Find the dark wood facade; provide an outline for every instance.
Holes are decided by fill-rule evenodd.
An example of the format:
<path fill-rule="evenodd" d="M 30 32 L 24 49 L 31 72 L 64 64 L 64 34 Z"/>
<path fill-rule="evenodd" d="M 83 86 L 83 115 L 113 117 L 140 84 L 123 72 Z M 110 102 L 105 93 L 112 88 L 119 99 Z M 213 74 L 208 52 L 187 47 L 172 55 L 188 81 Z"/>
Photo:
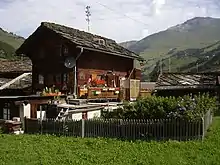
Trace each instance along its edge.
<path fill-rule="evenodd" d="M 77 70 L 77 85 L 80 86 L 85 84 L 91 76 L 95 76 L 105 74 L 109 71 L 113 71 L 118 77 L 124 77 L 132 71 L 134 67 L 134 59 L 130 56 L 121 55 L 116 53 L 109 53 L 109 51 L 99 51 L 94 43 L 94 49 L 82 49 L 78 48 L 79 44 L 77 44 L 63 35 L 58 34 L 54 31 L 43 26 L 35 31 L 28 41 L 23 44 L 23 46 L 28 45 L 26 49 L 22 51 L 20 50 L 18 51 L 25 53 L 32 61 L 32 84 L 33 92 L 42 91 L 43 88 L 47 87 L 51 87 L 54 85 L 58 88 L 63 92 L 69 93 L 73 93 L 74 79 L 74 73 L 73 69 L 66 68 L 64 64 L 66 57 L 72 57 L 76 58 L 81 52 L 80 56 L 76 62 Z M 109 49 L 108 45 L 104 46 Z M 110 46 L 112 46 L 113 45 L 111 42 Z M 84 42 L 87 43 L 86 39 Z M 116 43 L 113 44 L 117 45 Z"/>

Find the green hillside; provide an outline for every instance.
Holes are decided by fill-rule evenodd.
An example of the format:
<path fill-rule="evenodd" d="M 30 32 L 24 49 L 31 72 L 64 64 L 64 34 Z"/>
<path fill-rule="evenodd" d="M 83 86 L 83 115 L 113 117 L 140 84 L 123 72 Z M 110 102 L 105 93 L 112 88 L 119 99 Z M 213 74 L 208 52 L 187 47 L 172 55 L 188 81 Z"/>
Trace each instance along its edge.
<path fill-rule="evenodd" d="M 135 44 L 137 41 L 135 40 L 131 41 L 128 41 L 120 43 L 118 44 L 126 48 L 128 48 Z"/>
<path fill-rule="evenodd" d="M 208 72 L 219 71 L 220 69 L 220 41 L 200 49 L 187 49 L 183 51 L 179 51 L 168 57 L 163 59 L 162 61 L 157 61 L 156 65 L 153 70 L 149 75 L 151 81 L 155 81 L 156 80 L 158 75 L 161 71 L 166 72 L 195 72 L 193 73 L 200 72 Z"/>
<path fill-rule="evenodd" d="M 147 61 L 145 65 L 144 72 L 144 80 L 149 79 L 149 74 L 154 68 L 156 64 L 159 60 L 164 59 L 171 57 L 171 66 L 172 70 L 177 71 L 181 71 L 181 67 L 186 66 L 190 63 L 196 62 L 200 57 L 198 56 L 205 54 L 205 52 L 201 54 L 197 52 L 199 50 L 216 43 L 220 40 L 220 35 L 219 31 L 220 27 L 220 19 L 216 18 L 204 17 L 196 17 L 181 24 L 170 28 L 166 30 L 149 36 L 137 42 L 128 48 L 133 51 L 142 55 Z M 206 52 L 212 51 L 213 47 L 210 47 L 210 51 L 207 47 Z"/>
<path fill-rule="evenodd" d="M 25 39 L 22 37 L 16 35 L 12 33 L 9 33 L 0 28 L 0 58 L 6 58 L 8 59 L 15 58 L 14 53 L 17 48 L 23 43 Z"/>

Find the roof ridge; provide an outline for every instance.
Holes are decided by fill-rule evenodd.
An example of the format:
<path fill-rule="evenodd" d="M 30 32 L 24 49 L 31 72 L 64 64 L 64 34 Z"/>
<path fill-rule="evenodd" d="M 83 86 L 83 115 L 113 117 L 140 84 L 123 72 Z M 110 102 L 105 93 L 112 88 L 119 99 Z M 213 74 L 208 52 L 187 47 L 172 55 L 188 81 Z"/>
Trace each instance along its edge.
<path fill-rule="evenodd" d="M 38 28 L 32 35 L 34 39 L 33 34 L 39 35 L 41 34 L 39 31 L 43 30 L 43 29 L 55 32 L 57 34 L 62 37 L 79 46 L 84 46 L 82 47 L 88 48 L 95 51 L 104 51 L 104 53 L 108 53 L 110 54 L 122 56 L 127 58 L 131 58 L 133 59 L 135 58 L 139 60 L 143 60 L 143 58 L 139 55 L 127 49 L 120 45 L 114 40 L 94 34 L 77 29 L 71 27 L 50 22 L 41 22 L 41 24 Z M 23 54 L 25 54 L 28 49 L 27 41 L 31 38 L 29 37 L 25 40 L 26 46 L 24 43 L 16 52 L 16 53 Z M 99 39 L 103 39 L 105 41 L 103 42 L 99 41 Z M 37 33 L 37 30 L 38 30 L 39 34 Z"/>
<path fill-rule="evenodd" d="M 86 32 L 86 31 L 75 28 L 65 25 L 59 24 L 52 22 L 41 22 L 41 26 L 44 26 L 48 28 L 53 29 L 49 26 L 52 25 L 58 26 L 66 28 L 73 30 L 79 31 L 79 32 L 88 34 L 94 36 L 98 38 L 107 40 L 112 42 L 117 43 L 115 40 L 105 37 L 103 37 L 103 36 L 88 32 Z"/>

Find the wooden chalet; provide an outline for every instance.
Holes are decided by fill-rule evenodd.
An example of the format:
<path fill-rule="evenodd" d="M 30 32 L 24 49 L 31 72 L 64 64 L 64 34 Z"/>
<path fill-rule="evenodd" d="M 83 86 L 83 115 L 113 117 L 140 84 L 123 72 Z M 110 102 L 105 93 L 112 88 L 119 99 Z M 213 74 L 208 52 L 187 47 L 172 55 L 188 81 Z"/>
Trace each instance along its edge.
<path fill-rule="evenodd" d="M 134 84 L 136 79 L 140 83 L 141 74 L 139 67 L 139 62 L 143 60 L 140 56 L 126 49 L 119 45 L 113 40 L 65 26 L 59 25 L 54 23 L 42 22 L 35 32 L 27 38 L 23 44 L 16 52 L 16 54 L 28 56 L 32 62 L 32 85 L 33 93 L 41 92 L 46 87 L 55 87 L 65 94 L 77 94 L 77 98 L 118 98 L 122 86 L 125 88 L 130 88 L 131 84 L 127 85 L 123 84 L 122 80 L 131 80 Z M 64 65 L 71 56 L 74 59 L 76 64 L 74 68 L 68 68 Z M 124 91 L 126 94 L 121 97 L 131 97 L 131 93 L 136 94 L 137 96 L 138 90 L 131 92 L 129 89 Z"/>
<path fill-rule="evenodd" d="M 182 96 L 188 94 L 209 93 L 215 95 L 219 92 L 220 73 L 208 72 L 210 73 L 164 73 L 160 75 L 159 75 L 155 88 L 157 95 L 164 96 Z"/>

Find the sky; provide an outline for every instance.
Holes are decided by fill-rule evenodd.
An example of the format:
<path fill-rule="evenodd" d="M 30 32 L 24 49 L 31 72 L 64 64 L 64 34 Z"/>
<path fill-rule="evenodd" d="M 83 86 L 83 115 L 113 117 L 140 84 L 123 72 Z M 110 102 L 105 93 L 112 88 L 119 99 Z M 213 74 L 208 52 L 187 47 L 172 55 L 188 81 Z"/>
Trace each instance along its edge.
<path fill-rule="evenodd" d="M 166 29 L 172 26 L 174 26 L 194 17 L 211 17 L 220 18 L 220 0 L 0 0 L 0 27 L 7 31 L 15 33 L 26 38 L 35 31 L 42 21 L 54 22 L 82 30 L 88 31 L 86 19 L 85 6 L 90 6 L 91 17 L 90 18 L 90 32 L 96 34 L 110 38 L 120 42 L 132 40 L 139 40 L 149 35 Z"/>

